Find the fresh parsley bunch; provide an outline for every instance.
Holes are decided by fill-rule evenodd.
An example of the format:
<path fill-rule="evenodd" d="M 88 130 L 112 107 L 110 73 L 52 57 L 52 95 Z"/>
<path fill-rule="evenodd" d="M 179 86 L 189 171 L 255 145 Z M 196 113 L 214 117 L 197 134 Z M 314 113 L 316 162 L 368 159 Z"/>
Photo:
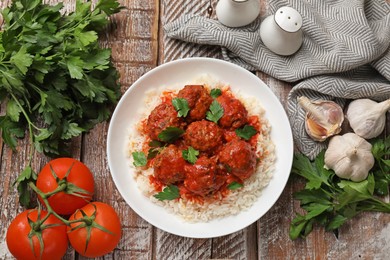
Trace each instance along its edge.
<path fill-rule="evenodd" d="M 65 15 L 60 12 L 63 7 L 62 3 L 52 6 L 44 3 L 40 0 L 13 0 L 11 6 L 2 10 L 4 22 L 0 36 L 0 101 L 6 103 L 4 115 L 0 116 L 0 128 L 4 142 L 15 151 L 18 138 L 24 138 L 27 128 L 32 148 L 27 168 L 20 177 L 18 182 L 34 175 L 30 167 L 33 150 L 52 156 L 66 155 L 70 139 L 87 131 L 110 116 L 112 107 L 118 100 L 120 95 L 119 74 L 111 62 L 111 50 L 101 47 L 98 42 L 99 34 L 107 25 L 109 16 L 120 11 L 121 7 L 116 0 L 99 0 L 92 11 L 91 1 L 76 0 L 76 7 L 74 12 Z"/>
<path fill-rule="evenodd" d="M 292 221 L 290 228 L 290 238 L 295 239 L 299 237 L 306 237 L 312 230 L 315 224 L 324 226 L 327 231 L 336 230 L 348 220 L 360 213 L 369 211 L 384 212 L 390 213 L 390 203 L 387 203 L 380 199 L 380 196 L 389 195 L 390 173 L 390 136 L 384 139 L 377 139 L 372 142 L 373 146 L 372 151 L 375 159 L 375 163 L 369 174 L 367 179 L 360 182 L 355 182 L 341 179 L 331 170 L 324 169 L 324 151 L 318 155 L 312 163 L 308 158 L 300 154 L 295 155 L 292 172 L 306 179 L 306 184 L 304 189 L 295 193 L 294 197 L 300 201 L 301 207 L 307 212 L 303 215 L 298 214 Z"/>

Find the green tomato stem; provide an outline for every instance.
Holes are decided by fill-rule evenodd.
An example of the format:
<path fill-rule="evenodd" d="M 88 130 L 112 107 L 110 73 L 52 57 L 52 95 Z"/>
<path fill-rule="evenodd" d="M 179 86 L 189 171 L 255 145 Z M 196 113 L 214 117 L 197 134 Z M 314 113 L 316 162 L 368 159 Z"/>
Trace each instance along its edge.
<path fill-rule="evenodd" d="M 50 192 L 46 193 L 42 193 L 42 198 L 48 198 L 60 192 L 65 190 L 67 186 L 67 183 L 65 182 L 61 182 L 58 187 L 54 190 Z"/>
<path fill-rule="evenodd" d="M 47 216 L 50 216 L 48 215 L 52 214 L 62 221 L 65 225 L 69 226 L 70 224 L 70 222 L 56 213 L 52 208 L 49 203 L 47 194 L 41 191 L 34 183 L 35 182 L 29 182 L 29 186 L 41 197 L 45 205 L 48 212 Z M 51 192 L 52 193 L 55 191 Z M 57 192 L 59 192 L 58 190 Z"/>
<path fill-rule="evenodd" d="M 53 195 L 64 190 L 66 187 L 66 183 L 61 183 L 54 191 L 47 193 L 42 192 L 35 184 L 34 182 L 29 182 L 28 184 L 32 190 L 38 194 L 42 199 L 44 203 L 48 213 L 43 220 L 39 221 L 39 223 L 37 223 L 37 228 L 39 228 L 43 229 L 45 225 L 43 225 L 43 224 L 48 217 L 52 214 L 53 215 L 63 222 L 66 226 L 70 226 L 71 224 L 78 223 L 85 223 L 86 226 L 94 226 L 95 213 L 93 216 L 83 216 L 82 218 L 73 220 L 71 221 L 64 218 L 55 212 L 50 205 L 48 198 Z"/>

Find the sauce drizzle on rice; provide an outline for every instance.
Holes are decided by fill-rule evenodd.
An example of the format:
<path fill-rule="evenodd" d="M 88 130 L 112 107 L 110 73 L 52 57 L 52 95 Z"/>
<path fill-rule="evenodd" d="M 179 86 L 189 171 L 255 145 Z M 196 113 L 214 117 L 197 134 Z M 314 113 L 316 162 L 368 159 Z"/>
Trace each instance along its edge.
<path fill-rule="evenodd" d="M 190 222 L 209 221 L 213 219 L 236 214 L 252 205 L 260 195 L 262 189 L 270 182 L 275 158 L 274 146 L 270 137 L 270 127 L 260 103 L 252 97 L 243 97 L 238 93 L 231 90 L 229 86 L 208 77 L 200 77 L 189 85 L 161 90 L 154 90 L 146 95 L 146 108 L 141 117 L 136 123 L 135 127 L 136 131 L 131 133 L 129 139 L 129 155 L 136 151 L 141 151 L 148 157 L 147 164 L 143 167 L 136 167 L 134 176 L 141 191 L 153 201 L 185 219 Z M 173 185 L 178 186 L 179 199 L 160 201 L 153 196 L 160 192 L 166 187 Z M 169 128 L 181 129 L 183 133 L 174 142 L 167 142 L 160 134 Z M 184 99 L 188 105 L 189 111 L 186 116 L 179 116 L 177 107 L 172 104 L 175 98 Z M 219 97 L 209 95 L 212 89 L 221 89 Z M 249 130 L 250 134 L 240 132 Z M 188 158 L 191 152 L 192 158 Z M 134 160 L 130 155 L 130 161 Z"/>

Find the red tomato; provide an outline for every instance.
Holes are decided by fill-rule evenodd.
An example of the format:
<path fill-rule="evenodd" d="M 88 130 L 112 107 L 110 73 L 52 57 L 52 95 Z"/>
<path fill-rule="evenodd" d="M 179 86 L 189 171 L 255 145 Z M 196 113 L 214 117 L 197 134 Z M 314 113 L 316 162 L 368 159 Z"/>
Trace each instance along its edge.
<path fill-rule="evenodd" d="M 116 247 L 120 240 L 121 236 L 121 225 L 120 220 L 116 212 L 110 205 L 100 202 L 92 202 L 74 213 L 70 216 L 69 221 L 71 221 L 83 218 L 82 211 L 88 216 L 92 216 L 95 215 L 94 222 L 110 232 L 106 232 L 96 227 L 91 226 L 90 239 L 87 246 L 88 227 L 76 228 L 81 222 L 72 223 L 68 228 L 68 234 L 69 240 L 72 246 L 80 255 L 91 258 L 102 256 L 112 251 Z"/>
<path fill-rule="evenodd" d="M 34 222 L 36 222 L 38 218 L 38 209 L 33 209 L 31 210 L 27 210 L 17 215 L 8 228 L 6 236 L 6 242 L 9 250 L 14 257 L 19 260 L 30 260 L 39 259 L 46 260 L 44 259 L 52 260 L 61 259 L 66 253 L 68 246 L 67 230 L 65 224 L 60 220 L 51 214 L 46 221 L 45 219 L 44 225 L 55 224 L 61 224 L 58 226 L 44 228 L 41 232 L 43 243 L 43 251 L 41 259 L 40 254 L 41 247 L 37 235 L 32 236 L 33 248 L 31 247 L 29 237 L 32 228 L 28 220 L 29 219 Z M 40 217 L 39 219 L 43 219 L 47 215 L 47 211 L 41 210 Z"/>
<path fill-rule="evenodd" d="M 94 190 L 94 180 L 91 172 L 86 165 L 79 161 L 71 158 L 59 158 L 51 161 L 43 167 L 41 171 L 38 175 L 36 185 L 42 192 L 46 193 L 54 191 L 59 185 L 58 183 L 66 180 L 67 185 L 64 190 L 49 197 L 48 200 L 50 205 L 55 212 L 62 215 L 69 215 L 73 213 L 78 209 L 89 203 L 92 198 Z M 87 193 L 78 191 L 74 194 L 71 193 L 72 186 L 76 186 L 88 192 Z M 53 171 L 57 177 L 57 181 L 52 172 Z M 75 195 L 82 195 L 85 197 L 80 197 Z M 67 177 L 65 177 L 69 170 L 70 171 Z M 42 199 L 40 196 L 39 198 L 42 203 Z"/>

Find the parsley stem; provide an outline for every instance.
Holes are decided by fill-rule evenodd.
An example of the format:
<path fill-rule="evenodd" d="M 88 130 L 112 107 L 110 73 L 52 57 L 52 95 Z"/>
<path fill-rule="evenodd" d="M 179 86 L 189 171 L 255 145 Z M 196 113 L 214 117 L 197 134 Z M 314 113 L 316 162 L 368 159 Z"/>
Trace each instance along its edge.
<path fill-rule="evenodd" d="M 14 20 L 16 21 L 9 26 L 4 29 L 6 30 L 10 30 L 16 25 L 14 24 L 18 24 L 19 21 L 23 18 L 26 13 L 26 11 L 23 11 L 21 15 Z"/>
<path fill-rule="evenodd" d="M 386 203 L 380 200 L 375 198 L 372 198 L 370 199 L 371 203 L 364 209 L 367 211 L 374 211 L 385 212 L 390 213 L 390 203 Z"/>
<path fill-rule="evenodd" d="M 21 111 L 23 114 L 28 123 L 28 126 L 30 138 L 30 151 L 29 155 L 28 164 L 26 165 L 31 165 L 31 163 L 33 155 L 35 149 L 34 146 L 34 142 L 33 138 L 34 138 L 32 126 L 36 128 L 32 122 L 31 121 L 28 115 L 23 107 L 20 103 L 19 101 L 13 93 L 11 92 L 10 94 L 14 100 L 21 110 Z"/>
<path fill-rule="evenodd" d="M 10 70 L 9 69 L 6 65 L 8 65 L 6 64 L 10 62 L 2 60 L 4 59 L 4 57 L 1 61 L 0 65 L 6 70 Z M 1 71 L 3 74 L 4 75 L 3 71 Z"/>
<path fill-rule="evenodd" d="M 69 36 L 73 36 L 73 30 L 75 29 L 83 22 L 88 18 L 88 20 L 91 16 L 91 13 L 89 13 L 83 17 L 80 21 L 78 21 L 74 24 L 72 25 L 72 23 L 74 23 L 74 20 L 72 20 L 65 24 L 59 27 L 59 29 L 67 28 L 66 30 L 70 31 L 69 32 Z M 71 25 L 73 26 L 71 27 L 69 27 Z"/>
<path fill-rule="evenodd" d="M 38 127 L 34 124 L 33 124 L 30 118 L 25 110 L 17 98 L 13 93 L 10 93 L 10 94 L 19 107 L 29 125 L 29 132 L 32 137 L 33 135 L 32 128 L 36 129 L 36 130 L 40 131 L 43 129 Z"/>

